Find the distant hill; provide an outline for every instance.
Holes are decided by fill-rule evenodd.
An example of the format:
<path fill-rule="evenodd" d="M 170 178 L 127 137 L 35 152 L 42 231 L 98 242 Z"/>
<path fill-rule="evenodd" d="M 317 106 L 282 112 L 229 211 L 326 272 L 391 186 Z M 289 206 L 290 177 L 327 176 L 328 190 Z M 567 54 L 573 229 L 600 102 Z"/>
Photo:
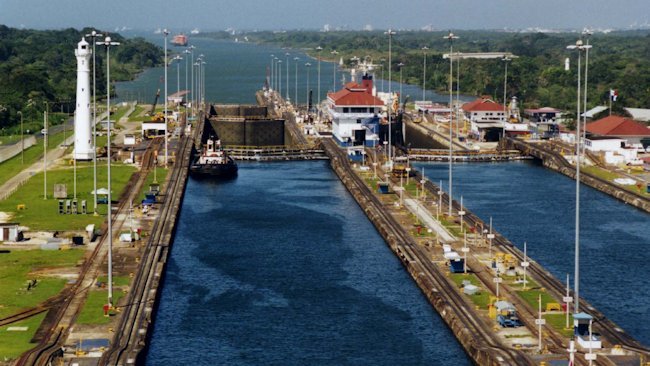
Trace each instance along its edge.
<path fill-rule="evenodd" d="M 76 90 L 76 59 L 74 53 L 78 43 L 85 34 L 90 33 L 91 29 L 75 30 L 77 29 L 50 30 L 46 31 L 17 29 L 0 25 L 0 102 L 0 128 L 6 134 L 14 129 L 21 117 L 16 113 L 21 109 L 26 120 L 38 119 L 42 113 L 45 101 L 51 102 L 50 108 L 57 111 L 62 109 L 69 113 L 73 113 Z M 110 33 L 112 40 L 122 42 L 120 46 L 111 49 L 111 81 L 132 79 L 145 68 L 162 64 L 163 50 L 141 38 L 127 39 L 118 34 Z M 97 47 L 97 98 L 104 98 L 106 89 L 105 68 L 105 52 L 102 47 Z M 26 107 L 30 100 L 33 107 Z M 98 31 L 105 36 L 106 32 Z"/>

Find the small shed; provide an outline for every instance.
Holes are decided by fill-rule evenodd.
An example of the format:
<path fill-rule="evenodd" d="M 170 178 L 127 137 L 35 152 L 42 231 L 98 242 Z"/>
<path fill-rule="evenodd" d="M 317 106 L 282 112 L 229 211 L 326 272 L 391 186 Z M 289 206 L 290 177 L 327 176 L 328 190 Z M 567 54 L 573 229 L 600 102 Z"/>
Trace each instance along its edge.
<path fill-rule="evenodd" d="M 578 343 L 581 347 L 586 348 L 598 349 L 602 348 L 602 343 L 600 339 L 599 335 L 592 333 L 590 338 L 590 332 L 589 330 L 593 322 L 593 318 L 591 315 L 584 313 L 578 313 L 573 315 L 574 323 L 574 335 L 576 336 Z"/>
<path fill-rule="evenodd" d="M 19 223 L 0 223 L 0 241 L 21 241 L 23 238 L 22 232 L 19 227 Z"/>

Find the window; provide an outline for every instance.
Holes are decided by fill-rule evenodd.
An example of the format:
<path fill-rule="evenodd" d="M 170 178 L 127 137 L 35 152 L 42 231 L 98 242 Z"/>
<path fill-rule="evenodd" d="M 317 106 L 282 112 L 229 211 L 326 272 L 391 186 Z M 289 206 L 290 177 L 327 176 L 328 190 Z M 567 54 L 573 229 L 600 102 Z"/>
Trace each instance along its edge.
<path fill-rule="evenodd" d="M 349 113 L 349 108 L 348 107 L 344 107 L 343 109 L 343 113 Z"/>
<path fill-rule="evenodd" d="M 356 120 L 357 124 L 361 124 L 362 120 L 360 118 Z"/>

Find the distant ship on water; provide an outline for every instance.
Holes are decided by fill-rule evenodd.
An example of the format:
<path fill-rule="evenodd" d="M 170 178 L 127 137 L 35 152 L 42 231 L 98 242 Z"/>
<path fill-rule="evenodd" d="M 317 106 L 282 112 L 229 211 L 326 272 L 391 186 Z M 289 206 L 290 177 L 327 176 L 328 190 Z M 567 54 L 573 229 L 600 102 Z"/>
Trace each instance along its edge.
<path fill-rule="evenodd" d="M 201 31 L 197 28 L 194 28 L 190 33 L 193 35 L 199 34 L 200 32 Z"/>
<path fill-rule="evenodd" d="M 187 46 L 188 42 L 188 37 L 182 33 L 181 34 L 175 35 L 172 40 L 171 42 L 173 45 L 180 46 Z"/>

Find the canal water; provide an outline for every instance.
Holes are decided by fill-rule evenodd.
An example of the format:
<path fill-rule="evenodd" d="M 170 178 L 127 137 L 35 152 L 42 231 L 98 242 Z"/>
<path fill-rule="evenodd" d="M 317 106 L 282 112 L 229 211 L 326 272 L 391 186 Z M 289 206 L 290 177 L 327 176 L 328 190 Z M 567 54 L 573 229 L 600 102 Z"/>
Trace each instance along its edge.
<path fill-rule="evenodd" d="M 412 364 L 467 365 L 471 363 L 454 339 L 325 162 L 274 163 L 242 163 L 238 179 L 220 184 L 189 180 L 147 359 L 147 365 L 186 364 L 229 364 L 242 365 L 273 364 Z M 573 278 L 574 181 L 531 162 L 454 165 L 454 195 L 458 199 L 463 195 L 466 206 L 487 221 L 492 215 L 495 228 L 521 248 L 527 240 L 529 255 L 563 281 L 568 272 Z M 586 187 L 582 191 L 582 296 L 640 341 L 650 345 L 650 309 L 645 290 L 650 285 L 648 215 Z M 254 94 L 262 85 L 271 54 L 290 53 L 301 58 L 298 71 L 298 102 L 306 102 L 307 61 L 317 64 L 300 52 L 250 44 L 216 41 L 198 38 L 191 41 L 206 58 L 207 100 L 222 103 L 255 103 Z M 150 104 L 161 83 L 162 69 L 148 69 L 134 82 L 117 83 L 117 92 L 125 99 L 140 99 Z M 447 164 L 419 164 L 433 182 L 447 179 Z M 321 63 L 321 94 L 332 87 L 332 63 Z M 169 68 L 169 93 L 176 92 L 176 68 Z M 317 91 L 316 67 L 309 68 L 311 90 Z M 404 94 L 421 95 L 421 88 L 404 85 Z M 445 101 L 447 97 L 427 93 L 427 99 Z M 184 89 L 184 59 L 178 76 Z M 293 85 L 295 64 L 291 62 L 289 77 Z"/>
<path fill-rule="evenodd" d="M 464 205 L 487 222 L 492 216 L 494 228 L 523 250 L 523 243 L 527 241 L 527 253 L 563 282 L 569 272 L 572 285 L 574 275 L 575 181 L 545 168 L 535 161 L 522 162 L 457 164 L 453 166 L 454 198 L 459 200 L 462 195 Z M 647 294 L 650 284 L 649 215 L 589 187 L 581 185 L 580 268 L 580 294 L 595 307 L 641 342 L 650 346 L 650 305 Z M 420 171 L 423 167 L 426 177 L 438 185 L 442 179 L 444 191 L 448 191 L 448 163 L 422 163 L 415 165 Z"/>
<path fill-rule="evenodd" d="M 276 365 L 467 365 L 471 364 L 460 346 L 333 172 L 325 161 L 310 162 L 242 163 L 236 180 L 221 183 L 189 179 L 168 267 L 146 363 L 150 365 L 191 364 Z"/>

